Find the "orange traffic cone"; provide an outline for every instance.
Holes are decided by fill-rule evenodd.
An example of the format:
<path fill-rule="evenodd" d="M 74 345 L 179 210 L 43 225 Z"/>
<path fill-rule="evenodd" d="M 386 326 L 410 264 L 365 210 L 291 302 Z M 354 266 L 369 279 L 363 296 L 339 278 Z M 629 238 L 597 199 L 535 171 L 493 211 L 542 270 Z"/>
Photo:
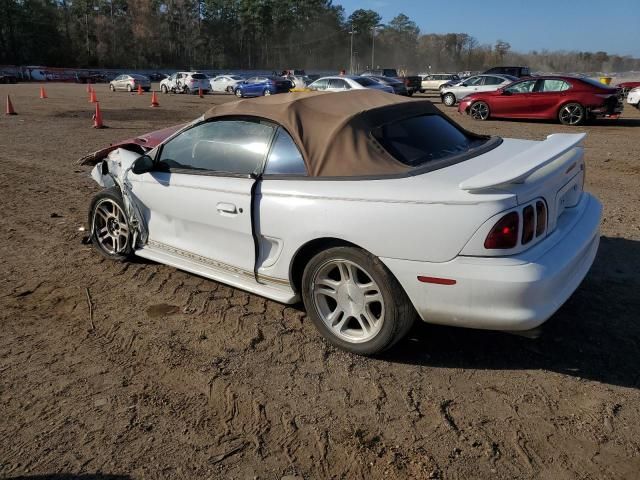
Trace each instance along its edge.
<path fill-rule="evenodd" d="M 6 102 L 6 110 L 5 114 L 8 115 L 17 115 L 17 113 L 15 111 L 11 101 L 9 95 L 7 95 Z"/>
<path fill-rule="evenodd" d="M 151 107 L 159 107 L 159 102 L 158 104 L 157 96 L 155 91 L 153 91 L 152 96 L 151 103 Z"/>
<path fill-rule="evenodd" d="M 89 103 L 96 103 L 98 102 L 95 90 L 92 89 L 90 93 Z"/>
<path fill-rule="evenodd" d="M 203 91 L 201 87 L 198 89 L 198 93 L 200 98 L 204 98 L 203 93 Z"/>
<path fill-rule="evenodd" d="M 93 128 L 105 128 L 105 127 L 102 120 L 101 111 L 100 112 L 99 102 L 96 102 L 95 114 L 93 116 L 94 123 Z"/>
<path fill-rule="evenodd" d="M 137 94 L 139 95 L 143 95 L 143 91 L 141 85 L 138 85 Z"/>
<path fill-rule="evenodd" d="M 42 85 L 40 88 L 40 99 L 44 99 L 48 98 L 44 87 Z"/>

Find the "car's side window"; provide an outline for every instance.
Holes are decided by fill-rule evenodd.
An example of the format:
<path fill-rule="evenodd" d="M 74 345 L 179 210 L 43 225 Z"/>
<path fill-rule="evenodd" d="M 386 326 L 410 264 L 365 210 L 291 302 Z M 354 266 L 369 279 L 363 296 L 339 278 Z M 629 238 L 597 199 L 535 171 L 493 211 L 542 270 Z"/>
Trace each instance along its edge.
<path fill-rule="evenodd" d="M 290 135 L 283 129 L 283 128 L 279 128 L 277 135 L 267 161 L 264 173 L 267 174 L 293 175 L 307 175 L 306 167 L 302 156 Z"/>
<path fill-rule="evenodd" d="M 337 89 L 343 89 L 343 90 L 347 88 L 346 85 L 348 84 L 341 79 L 331 79 L 330 78 L 328 87 L 330 88 Z"/>
<path fill-rule="evenodd" d="M 547 79 L 543 81 L 543 85 L 540 91 L 545 92 L 555 92 L 568 90 L 570 87 L 568 83 L 562 80 Z"/>
<path fill-rule="evenodd" d="M 326 79 L 320 79 L 313 83 L 313 88 L 319 90 L 324 90 L 327 88 L 328 80 Z"/>
<path fill-rule="evenodd" d="M 485 79 L 484 85 L 488 85 L 486 86 L 493 85 L 498 85 L 502 83 L 503 81 L 503 79 L 498 77 L 488 76 L 490 77 L 484 77 Z"/>
<path fill-rule="evenodd" d="M 506 91 L 508 91 L 513 94 L 528 93 L 532 92 L 537 80 L 528 80 L 511 85 Z"/>
<path fill-rule="evenodd" d="M 244 120 L 223 120 L 203 123 L 183 132 L 165 144 L 161 150 L 157 168 L 164 171 L 187 170 L 192 170 L 196 173 L 212 172 L 247 175 L 259 172 L 268 150 L 274 127 L 269 124 Z"/>
<path fill-rule="evenodd" d="M 483 84 L 482 83 L 483 77 L 472 77 L 468 79 L 464 82 L 464 83 L 469 86 L 474 86 Z"/>

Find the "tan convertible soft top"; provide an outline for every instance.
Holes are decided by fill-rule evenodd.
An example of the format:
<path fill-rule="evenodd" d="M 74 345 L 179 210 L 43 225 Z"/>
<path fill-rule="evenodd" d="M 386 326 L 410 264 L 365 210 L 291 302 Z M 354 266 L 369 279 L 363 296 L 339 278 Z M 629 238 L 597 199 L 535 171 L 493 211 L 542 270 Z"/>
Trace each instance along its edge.
<path fill-rule="evenodd" d="M 244 116 L 259 117 L 275 122 L 286 129 L 300 149 L 310 176 L 332 177 L 401 174 L 411 169 L 387 153 L 373 137 L 370 132 L 375 127 L 401 119 L 423 114 L 441 114 L 430 102 L 425 100 L 414 100 L 383 92 L 368 89 L 336 93 L 314 92 L 290 93 L 237 101 L 215 106 L 204 115 L 206 119 L 233 116 Z"/>

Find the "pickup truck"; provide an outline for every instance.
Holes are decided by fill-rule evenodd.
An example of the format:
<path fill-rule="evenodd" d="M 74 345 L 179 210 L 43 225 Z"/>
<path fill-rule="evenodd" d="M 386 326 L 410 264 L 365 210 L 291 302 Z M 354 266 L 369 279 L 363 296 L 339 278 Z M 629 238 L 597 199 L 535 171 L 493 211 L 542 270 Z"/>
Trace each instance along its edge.
<path fill-rule="evenodd" d="M 408 96 L 411 96 L 422 88 L 422 78 L 419 76 L 400 76 L 395 68 L 383 68 L 381 69 L 373 69 L 364 71 L 359 75 L 364 76 L 380 76 L 398 79 L 404 83 L 406 87 Z"/>

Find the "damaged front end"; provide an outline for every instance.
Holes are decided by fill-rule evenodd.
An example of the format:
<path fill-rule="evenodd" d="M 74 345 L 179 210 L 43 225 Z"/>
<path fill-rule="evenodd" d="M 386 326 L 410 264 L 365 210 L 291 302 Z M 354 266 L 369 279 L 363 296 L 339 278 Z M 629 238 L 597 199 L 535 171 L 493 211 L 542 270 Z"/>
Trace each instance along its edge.
<path fill-rule="evenodd" d="M 134 249 L 139 245 L 146 244 L 148 237 L 148 231 L 138 202 L 136 202 L 128 176 L 136 160 L 142 157 L 140 153 L 120 148 L 118 148 L 108 153 L 104 159 L 95 165 L 91 172 L 91 177 L 101 186 L 105 188 L 110 188 L 117 187 L 121 194 L 125 211 L 132 235 L 131 241 Z M 93 220 L 90 226 L 90 238 L 93 238 L 95 225 Z"/>

